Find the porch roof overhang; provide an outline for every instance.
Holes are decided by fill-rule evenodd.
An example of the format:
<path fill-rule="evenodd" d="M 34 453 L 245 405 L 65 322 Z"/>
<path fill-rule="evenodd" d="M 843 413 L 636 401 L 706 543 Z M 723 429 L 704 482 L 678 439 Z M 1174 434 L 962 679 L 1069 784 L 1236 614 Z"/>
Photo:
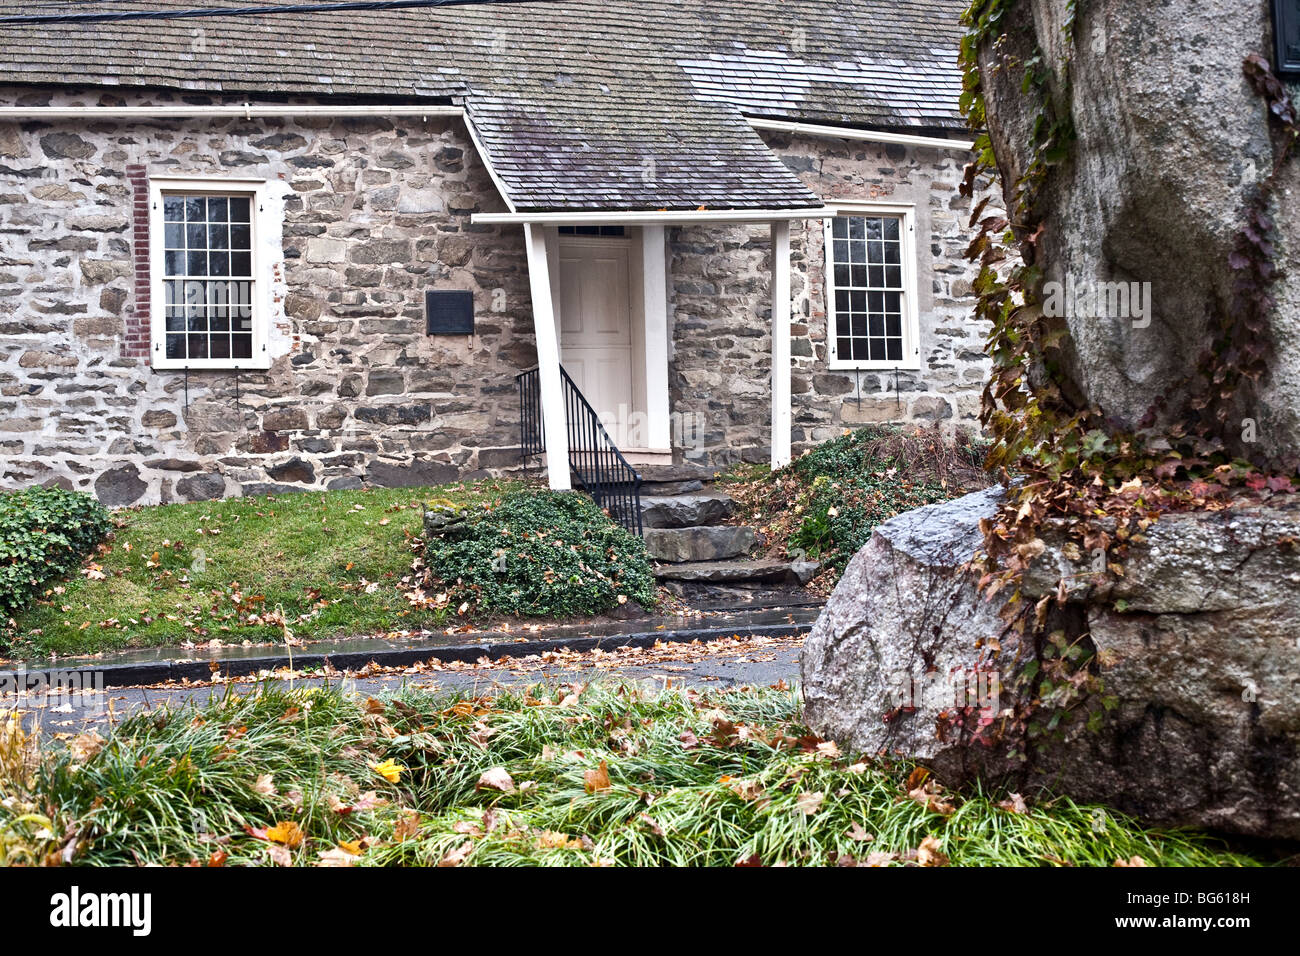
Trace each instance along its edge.
<path fill-rule="evenodd" d="M 474 224 L 525 224 L 549 226 L 586 225 L 682 225 L 696 223 L 761 223 L 822 218 L 835 214 L 835 206 L 823 206 L 792 209 L 717 209 L 695 210 L 637 210 L 615 211 L 603 210 L 547 212 L 477 213 L 470 216 Z"/>

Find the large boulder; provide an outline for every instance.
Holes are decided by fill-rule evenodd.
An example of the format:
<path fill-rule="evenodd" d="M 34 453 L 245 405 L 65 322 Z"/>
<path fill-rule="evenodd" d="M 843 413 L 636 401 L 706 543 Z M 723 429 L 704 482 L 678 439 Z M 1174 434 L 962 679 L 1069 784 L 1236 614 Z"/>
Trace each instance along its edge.
<path fill-rule="evenodd" d="M 1052 91 L 1072 119 L 1076 135 L 1065 163 L 1052 167 L 1032 214 L 1044 227 L 1036 256 L 1047 280 L 1082 291 L 1102 282 L 1150 283 L 1150 316 L 1123 314 L 1121 309 L 1069 309 L 1064 369 L 1080 404 L 1098 404 L 1114 422 L 1132 428 L 1159 399 L 1167 399 L 1154 422 L 1158 428 L 1181 421 L 1182 381 L 1212 340 L 1211 326 L 1233 296 L 1230 258 L 1251 194 L 1274 167 L 1278 138 L 1270 129 L 1267 106 L 1243 77 L 1243 60 L 1254 52 L 1273 60 L 1269 3 L 1232 0 L 1055 0 L 1015 0 L 999 29 L 1007 38 L 980 51 L 988 124 L 1004 185 L 1018 182 L 1032 159 L 1032 127 L 1040 115 L 1036 97 L 1022 87 L 1026 62 L 1041 48 Z M 1272 376 L 1257 390 L 1238 389 L 1238 418 L 1256 421 L 1256 451 L 1278 460 L 1293 459 L 1300 444 L 1300 270 L 1287 269 L 1274 287 Z M 1300 184 L 1300 155 L 1282 167 L 1273 211 L 1278 225 L 1276 263 L 1290 263 L 1300 251 L 1300 224 L 1294 201 Z M 1073 46 L 1068 52 L 1066 24 L 1074 11 Z"/>
<path fill-rule="evenodd" d="M 1062 625 L 1096 654 L 1104 694 L 1118 701 L 1097 730 L 1074 725 L 1061 740 L 1046 740 L 1020 760 L 1015 738 L 985 743 L 1015 701 L 1008 683 L 1022 650 L 1000 619 L 1001 599 L 983 600 L 966 563 L 982 545 L 979 520 L 993 517 L 1003 493 L 994 489 L 898 516 L 881 525 L 849 565 L 803 648 L 802 667 L 807 722 L 815 730 L 864 752 L 902 754 L 933 766 L 940 778 L 957 785 L 978 778 L 1024 790 L 1042 788 L 1112 805 L 1151 821 L 1269 837 L 1300 838 L 1300 582 L 1300 502 L 1239 503 L 1222 512 L 1165 513 L 1129 551 L 1122 576 L 1093 573 L 1091 560 L 1048 531 L 1045 549 L 1021 581 L 1028 601 L 1067 585 Z M 973 710 L 961 728 L 952 719 L 965 704 L 984 708 L 982 728 Z"/>

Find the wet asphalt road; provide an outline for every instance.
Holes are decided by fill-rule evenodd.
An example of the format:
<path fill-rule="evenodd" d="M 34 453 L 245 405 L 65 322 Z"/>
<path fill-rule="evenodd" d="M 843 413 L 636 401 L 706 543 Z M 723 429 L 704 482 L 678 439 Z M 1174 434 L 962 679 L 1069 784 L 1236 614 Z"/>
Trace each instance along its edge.
<path fill-rule="evenodd" d="M 406 687 L 431 691 L 465 691 L 483 693 L 542 682 L 555 683 L 593 680 L 630 680 L 664 686 L 727 687 L 741 685 L 765 686 L 783 681 L 793 686 L 799 677 L 798 647 L 784 646 L 761 655 L 732 654 L 712 656 L 694 660 L 664 661 L 652 664 L 612 667 L 559 666 L 548 669 L 501 668 L 453 670 L 411 675 L 395 674 L 356 678 L 334 678 L 347 692 L 373 697 Z M 49 734 L 76 734 L 93 728 L 106 736 L 124 715 L 143 709 L 203 704 L 216 695 L 257 693 L 261 685 L 254 682 L 240 682 L 215 686 L 117 687 L 84 696 L 52 695 L 0 696 L 0 715 L 16 708 L 30 721 L 34 717 Z M 318 685 L 324 678 L 296 678 L 291 681 L 280 678 L 270 679 L 297 687 Z"/>

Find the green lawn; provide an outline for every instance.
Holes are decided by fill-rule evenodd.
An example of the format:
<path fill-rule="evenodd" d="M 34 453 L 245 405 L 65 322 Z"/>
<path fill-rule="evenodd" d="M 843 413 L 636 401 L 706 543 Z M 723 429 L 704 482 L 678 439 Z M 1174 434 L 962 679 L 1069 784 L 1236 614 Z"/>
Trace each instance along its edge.
<path fill-rule="evenodd" d="M 1247 865 L 1254 862 L 1199 834 L 1146 828 L 1111 810 L 1055 800 L 944 791 L 909 765 L 864 759 L 811 736 L 799 722 L 800 700 L 790 689 L 649 692 L 614 682 L 583 687 L 544 685 L 495 697 L 464 698 L 406 689 L 380 700 L 314 688 L 291 691 L 275 681 L 198 709 L 147 711 L 124 721 L 107 741 L 94 734 L 43 743 L 0 718 L 0 863 L 267 865 L 957 865 L 980 866 Z"/>
<path fill-rule="evenodd" d="M 324 492 L 135 508 L 114 513 L 121 526 L 74 579 L 47 583 L 45 599 L 17 616 L 16 627 L 0 635 L 7 656 L 72 655 L 119 648 L 220 640 L 225 643 L 284 641 L 284 624 L 298 640 L 370 634 L 442 623 L 447 611 L 413 611 L 398 585 L 412 563 L 411 539 L 420 534 L 423 508 L 432 497 L 471 506 L 496 500 L 513 483 L 488 481 L 439 487 Z"/>

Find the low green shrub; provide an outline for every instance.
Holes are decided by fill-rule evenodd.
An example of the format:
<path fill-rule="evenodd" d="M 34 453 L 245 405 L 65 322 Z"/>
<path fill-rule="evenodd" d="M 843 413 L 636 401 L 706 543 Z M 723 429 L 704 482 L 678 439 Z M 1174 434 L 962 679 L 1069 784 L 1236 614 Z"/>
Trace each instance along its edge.
<path fill-rule="evenodd" d="M 814 479 L 801 522 L 790 537 L 790 546 L 803 551 L 811 558 L 823 558 L 838 571 L 842 571 L 847 562 L 869 539 L 875 526 L 903 512 L 951 498 L 954 494 L 936 483 L 899 481 L 879 473 L 865 472 L 855 477 L 835 482 L 824 476 Z"/>
<path fill-rule="evenodd" d="M 446 533 L 430 535 L 425 546 L 424 563 L 436 587 L 442 587 L 454 607 L 467 602 L 476 612 L 553 617 L 602 613 L 630 600 L 647 607 L 654 603 L 654 580 L 644 543 L 609 518 L 589 497 L 578 493 L 527 489 L 508 494 L 494 507 L 450 524 Z"/>
<path fill-rule="evenodd" d="M 867 541 L 876 525 L 898 514 L 988 486 L 993 480 L 983 467 L 987 446 L 963 433 L 951 438 L 936 428 L 874 424 L 844 434 L 811 449 L 775 473 L 746 467 L 733 471 L 728 489 L 750 521 L 759 523 L 768 539 L 780 543 L 786 555 L 818 559 L 837 574 Z"/>
<path fill-rule="evenodd" d="M 37 595 L 42 584 L 51 578 L 68 574 L 76 568 L 83 558 L 110 530 L 111 520 L 106 509 L 89 495 L 56 488 L 33 488 L 15 492 L 0 493 L 0 612 L 8 615 L 27 605 Z"/>
<path fill-rule="evenodd" d="M 875 526 L 902 512 L 945 500 L 990 483 L 982 468 L 985 446 L 962 435 L 951 441 L 934 429 L 905 428 L 897 426 L 867 426 L 816 446 L 788 466 L 805 488 L 801 522 L 790 535 L 790 546 L 825 560 L 839 572 L 869 538 Z"/>

